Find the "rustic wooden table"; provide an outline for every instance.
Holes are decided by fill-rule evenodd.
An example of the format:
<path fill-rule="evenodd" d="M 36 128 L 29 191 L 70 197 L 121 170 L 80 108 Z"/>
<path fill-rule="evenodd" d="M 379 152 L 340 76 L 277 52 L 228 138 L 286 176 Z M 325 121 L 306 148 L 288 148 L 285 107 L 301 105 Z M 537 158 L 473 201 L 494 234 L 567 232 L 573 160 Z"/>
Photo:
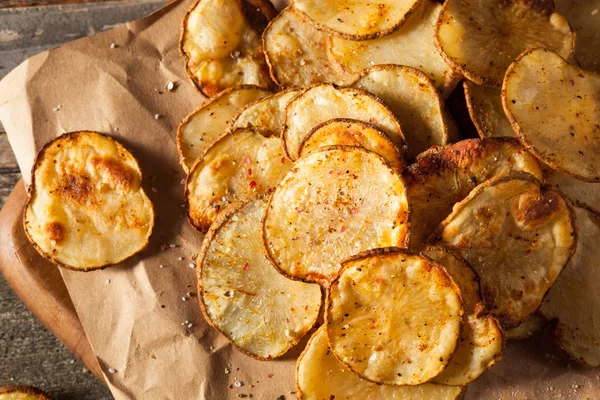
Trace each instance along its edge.
<path fill-rule="evenodd" d="M 0 274 L 0 386 L 11 384 L 34 385 L 47 392 L 56 400 L 96 400 L 113 399 L 108 389 L 95 377 L 36 319 L 15 294 Z M 0 0 L 0 79 L 28 57 L 66 42 L 109 29 L 119 24 L 145 16 L 165 4 L 165 0 Z M 3 129 L 0 124 L 0 208 L 20 177 L 19 169 Z"/>

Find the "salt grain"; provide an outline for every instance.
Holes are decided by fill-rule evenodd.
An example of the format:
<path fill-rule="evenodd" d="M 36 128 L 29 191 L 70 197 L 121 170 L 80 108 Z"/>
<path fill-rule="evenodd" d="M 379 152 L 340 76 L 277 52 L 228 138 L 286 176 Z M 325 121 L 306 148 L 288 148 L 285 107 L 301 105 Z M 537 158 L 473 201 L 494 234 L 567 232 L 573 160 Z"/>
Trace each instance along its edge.
<path fill-rule="evenodd" d="M 60 110 L 61 109 L 61 105 L 57 105 L 56 107 L 51 110 L 54 112 L 56 112 Z"/>
<path fill-rule="evenodd" d="M 155 114 L 154 117 L 156 120 L 160 119 L 161 117 L 161 115 L 159 114 Z"/>
<path fill-rule="evenodd" d="M 114 43 L 111 43 L 110 46 L 111 49 L 114 49 L 118 46 Z"/>
<path fill-rule="evenodd" d="M 173 91 L 175 87 L 175 86 L 174 82 L 170 81 L 169 81 L 166 86 L 167 90 L 169 91 Z"/>
<path fill-rule="evenodd" d="M 181 179 L 180 184 L 183 185 L 185 184 L 186 180 L 185 179 Z"/>
<path fill-rule="evenodd" d="M 234 383 L 234 387 L 237 387 L 238 388 L 243 386 L 243 383 L 240 381 L 235 381 Z"/>
<path fill-rule="evenodd" d="M 116 373 L 116 370 L 113 368 L 108 368 L 108 372 L 112 374 Z"/>
<path fill-rule="evenodd" d="M 229 374 L 230 372 L 231 371 L 227 368 L 225 368 L 224 372 L 225 374 Z"/>
<path fill-rule="evenodd" d="M 187 298 L 185 297 L 180 298 L 183 300 L 181 301 L 187 301 Z"/>
<path fill-rule="evenodd" d="M 164 268 L 165 266 L 161 264 L 159 267 L 160 268 Z"/>
<path fill-rule="evenodd" d="M 111 280 L 110 279 L 106 279 L 106 283 L 109 284 L 111 283 Z"/>
<path fill-rule="evenodd" d="M 152 187 L 151 190 L 153 193 L 157 193 L 158 191 L 156 188 Z"/>
<path fill-rule="evenodd" d="M 196 268 L 196 264 L 194 263 L 189 263 L 189 267 L 193 269 Z"/>
<path fill-rule="evenodd" d="M 177 260 L 181 261 L 185 258 L 182 257 L 178 257 Z"/>

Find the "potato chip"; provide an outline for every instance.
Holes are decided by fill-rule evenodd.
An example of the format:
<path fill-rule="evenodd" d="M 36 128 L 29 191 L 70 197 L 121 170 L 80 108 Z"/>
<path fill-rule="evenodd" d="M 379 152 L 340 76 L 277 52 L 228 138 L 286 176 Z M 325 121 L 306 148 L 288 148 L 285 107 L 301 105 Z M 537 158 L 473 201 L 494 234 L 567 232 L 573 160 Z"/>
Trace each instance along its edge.
<path fill-rule="evenodd" d="M 306 87 L 317 83 L 324 82 L 343 84 L 344 82 L 330 63 L 328 54 L 329 34 L 318 30 L 305 20 L 294 8 L 290 6 L 283 10 L 269 25 L 263 33 L 263 46 L 273 80 L 280 86 L 286 86 Z"/>
<path fill-rule="evenodd" d="M 223 136 L 194 164 L 187 178 L 185 190 L 185 198 L 188 209 L 188 219 L 195 228 L 203 232 L 207 231 L 219 212 L 225 209 L 229 204 L 246 199 L 255 194 L 267 192 L 276 186 L 292 164 L 284 155 L 281 139 L 276 137 L 267 138 L 251 130 L 245 129 L 238 129 Z"/>
<path fill-rule="evenodd" d="M 273 136 L 280 137 L 285 117 L 285 112 L 287 105 L 292 98 L 298 94 L 298 90 L 286 90 L 260 99 L 244 107 L 233 119 L 231 123 L 230 129 L 233 130 L 241 128 L 248 129 L 252 129 L 266 137 Z"/>
<path fill-rule="evenodd" d="M 470 80 L 480 85 L 500 87 L 506 71 L 510 64 L 523 52 L 529 49 L 543 47 L 557 52 L 566 58 L 571 55 L 575 42 L 575 36 L 571 31 L 569 24 L 563 16 L 553 12 L 554 6 L 552 0 L 449 0 L 444 3 L 436 28 L 435 43 L 444 59 L 457 71 Z"/>
<path fill-rule="evenodd" d="M 288 276 L 306 281 L 326 284 L 337 275 L 340 261 L 353 254 L 371 248 L 400 245 L 404 244 L 409 218 L 409 209 L 402 177 L 390 167 L 381 156 L 361 148 L 345 146 L 332 146 L 311 153 L 296 162 L 272 194 L 264 222 L 264 240 L 269 254 L 277 268 Z"/>
<path fill-rule="evenodd" d="M 516 139 L 504 138 L 487 138 L 485 139 L 469 139 L 436 150 L 418 159 L 416 163 L 408 167 L 404 172 L 408 195 L 412 207 L 409 240 L 410 247 L 419 247 L 425 244 L 429 236 L 437 227 L 441 221 L 451 213 L 454 204 L 464 199 L 474 187 L 494 176 L 514 171 L 525 171 L 543 180 L 543 175 L 538 161 L 521 147 Z"/>
<path fill-rule="evenodd" d="M 263 196 L 231 206 L 219 216 L 204 239 L 198 263 L 200 267 L 198 274 L 200 301 L 204 315 L 209 323 L 223 334 L 243 352 L 257 358 L 269 360 L 282 355 L 298 343 L 317 321 L 321 304 L 321 288 L 317 285 L 294 281 L 284 277 L 274 269 L 266 256 L 262 240 L 262 221 L 267 203 Z"/>
<path fill-rule="evenodd" d="M 296 383 L 298 394 L 298 399 L 303 400 L 357 399 L 364 400 L 423 400 L 427 399 L 436 400 L 457 400 L 461 398 L 464 391 L 463 387 L 426 383 L 414 386 L 379 385 L 357 377 L 335 358 L 328 345 L 325 329 L 321 327 L 311 338 L 304 351 L 300 356 L 297 362 L 296 377 Z"/>
<path fill-rule="evenodd" d="M 439 375 L 434 378 L 435 382 L 451 385 L 467 385 L 475 380 L 501 359 L 504 339 L 502 330 L 498 321 L 494 317 L 487 315 L 480 315 L 482 304 L 478 277 L 473 270 L 463 259 L 443 248 L 430 246 L 423 250 L 423 254 L 429 257 L 444 267 L 449 275 L 459 287 L 465 311 L 463 318 L 463 325 L 457 347 L 446 367 Z"/>
<path fill-rule="evenodd" d="M 549 292 L 541 308 L 542 315 L 550 319 L 557 319 L 555 330 L 556 338 L 560 347 L 576 361 L 588 367 L 600 367 L 600 333 L 597 328 L 600 315 L 600 306 L 597 302 L 597 283 L 600 278 L 598 237 L 600 239 L 600 215 L 592 210 L 581 205 L 574 206 L 578 235 L 577 247 L 573 256 Z"/>
<path fill-rule="evenodd" d="M 477 187 L 462 201 L 454 206 L 452 214 L 445 219 L 432 237 L 433 241 L 456 250 L 476 271 L 480 279 L 484 304 L 487 310 L 499 319 L 505 328 L 515 327 L 538 309 L 546 293 L 555 281 L 572 254 L 575 244 L 575 226 L 569 205 L 558 192 L 541 184 L 534 176 L 522 171 L 493 178 Z"/>
<path fill-rule="evenodd" d="M 331 119 L 344 118 L 354 119 L 370 123 L 385 132 L 400 149 L 404 144 L 404 138 L 399 123 L 391 110 L 368 92 L 352 88 L 340 88 L 330 84 L 320 84 L 307 89 L 302 92 L 290 102 L 287 108 L 283 134 L 286 153 L 293 161 L 299 157 L 301 142 L 311 130 L 318 125 Z"/>
<path fill-rule="evenodd" d="M 538 334 L 548 324 L 548 320 L 538 311 L 532 315 L 523 322 L 516 327 L 505 332 L 507 339 L 512 340 L 519 340 L 528 338 Z"/>
<path fill-rule="evenodd" d="M 525 53 L 514 62 L 507 72 L 502 89 L 502 98 L 505 111 L 519 139 L 534 155 L 553 168 L 582 180 L 600 183 L 600 75 L 579 68 L 569 64 L 557 54 L 543 49 L 537 49 Z"/>
<path fill-rule="evenodd" d="M 462 82 L 463 84 L 467 107 L 472 121 L 478 133 L 481 138 L 490 137 L 514 137 L 516 136 L 502 106 L 501 92 L 500 88 L 481 86 L 466 80 Z"/>
<path fill-rule="evenodd" d="M 374 152 L 382 156 L 396 171 L 401 171 L 404 166 L 403 158 L 399 150 L 384 132 L 372 125 L 361 121 L 341 118 L 327 121 L 315 127 L 303 140 L 300 149 L 300 158 L 312 152 L 326 146 L 339 145 L 361 147 Z"/>
<path fill-rule="evenodd" d="M 460 78 L 442 58 L 435 47 L 434 40 L 434 30 L 437 19 L 442 6 L 431 0 L 424 0 L 423 4 L 408 20 L 403 26 L 392 33 L 378 39 L 363 41 L 355 41 L 332 37 L 330 51 L 334 62 L 338 69 L 344 73 L 357 74 L 364 69 L 374 65 L 385 64 L 395 64 L 408 66 L 421 70 L 433 81 L 435 85 L 445 97 L 454 89 Z"/>
<path fill-rule="evenodd" d="M 182 167 L 187 172 L 198 158 L 221 137 L 228 127 L 231 120 L 235 117 L 242 107 L 268 95 L 269 92 L 254 86 L 248 85 L 228 89 L 203 103 L 185 118 L 178 127 L 177 140 L 177 145 Z"/>
<path fill-rule="evenodd" d="M 52 400 L 49 396 L 37 388 L 25 386 L 12 386 L 8 386 L 0 387 L 0 400 Z"/>
<path fill-rule="evenodd" d="M 598 34 L 600 23 L 600 0 L 554 0 L 556 11 L 565 17 L 576 35 L 575 56 L 582 68 L 600 73 L 600 42 Z"/>
<path fill-rule="evenodd" d="M 147 245 L 154 226 L 154 207 L 141 186 L 142 173 L 136 160 L 130 152 L 112 138 L 93 132 L 75 132 L 65 134 L 46 144 L 37 155 L 32 171 L 32 181 L 23 218 L 25 231 L 30 241 L 42 256 L 61 266 L 78 271 L 88 271 L 120 263 L 142 251 Z"/>
<path fill-rule="evenodd" d="M 358 79 L 353 83 L 352 87 L 368 91 L 383 101 L 394 113 L 400 122 L 408 148 L 408 156 L 412 161 L 419 154 L 432 146 L 444 145 L 448 143 L 449 129 L 448 125 L 452 123 L 448 118 L 443 101 L 430 79 L 421 71 L 410 67 L 395 65 L 378 65 L 363 70 Z"/>
<path fill-rule="evenodd" d="M 417 9 L 422 0 L 380 0 L 376 2 L 369 0 L 354 0 L 350 2 L 346 0 L 331 0 L 327 1 L 317 0 L 294 0 L 293 5 L 321 30 L 326 31 L 334 35 L 348 39 L 357 40 L 365 40 L 386 35 L 392 32 L 404 23 L 411 14 Z"/>
<path fill-rule="evenodd" d="M 584 204 L 599 213 L 600 213 L 600 183 L 592 182 L 585 182 L 567 175 L 561 174 L 546 167 L 544 174 L 547 180 L 548 184 L 554 186 L 572 200 L 575 200 Z"/>
<path fill-rule="evenodd" d="M 328 339 L 335 357 L 360 376 L 373 382 L 397 385 L 415 385 L 427 382 L 439 374 L 445 367 L 455 350 L 460 334 L 463 310 L 459 289 L 441 266 L 426 257 L 397 248 L 369 250 L 343 261 L 339 277 L 333 281 L 328 291 L 325 322 Z"/>
<path fill-rule="evenodd" d="M 207 96 L 213 96 L 225 89 L 238 85 L 249 84 L 267 88 L 272 85 L 262 48 L 261 33 L 270 19 L 276 15 L 276 11 L 268 1 L 260 0 L 198 0 L 188 11 L 184 18 L 180 42 L 180 51 L 184 59 L 186 71 L 194 85 Z"/>

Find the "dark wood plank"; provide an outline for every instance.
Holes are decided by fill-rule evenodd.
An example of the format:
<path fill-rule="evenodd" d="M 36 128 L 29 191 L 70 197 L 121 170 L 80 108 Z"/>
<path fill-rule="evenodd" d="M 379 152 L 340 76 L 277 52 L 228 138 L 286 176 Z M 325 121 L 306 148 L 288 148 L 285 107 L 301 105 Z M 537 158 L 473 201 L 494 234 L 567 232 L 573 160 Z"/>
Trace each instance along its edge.
<path fill-rule="evenodd" d="M 0 3 L 0 8 L 28 7 L 33 6 L 58 5 L 56 4 L 86 3 L 109 1 L 110 0 L 2 0 Z"/>
<path fill-rule="evenodd" d="M 0 173 L 9 173 L 18 172 L 18 167 L 16 159 L 5 134 L 0 134 Z M 3 204 L 5 199 L 5 198 L 0 198 L 0 209 Z M 4 185 L 0 184 L 0 187 L 4 187 Z M 14 184 L 9 188 L 12 189 L 12 188 Z"/>

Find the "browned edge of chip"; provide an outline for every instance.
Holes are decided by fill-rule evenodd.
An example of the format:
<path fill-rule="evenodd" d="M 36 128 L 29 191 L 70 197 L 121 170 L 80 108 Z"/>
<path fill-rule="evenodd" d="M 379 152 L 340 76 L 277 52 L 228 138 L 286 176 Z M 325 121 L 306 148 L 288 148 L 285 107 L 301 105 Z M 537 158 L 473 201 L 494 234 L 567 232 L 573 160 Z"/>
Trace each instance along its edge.
<path fill-rule="evenodd" d="M 101 270 L 114 265 L 121 264 L 131 259 L 143 251 L 148 245 L 154 229 L 156 219 L 154 203 L 150 199 L 142 185 L 143 179 L 143 173 L 138 161 L 128 149 L 115 139 L 106 134 L 90 131 L 76 131 L 63 134 L 53 139 L 44 145 L 39 151 L 35 157 L 31 171 L 31 184 L 27 189 L 28 197 L 23 209 L 22 216 L 22 221 L 24 230 L 27 237 L 30 242 L 40 255 L 54 264 L 60 267 L 71 270 L 81 272 L 87 272 L 95 270 Z M 44 155 L 47 150 L 55 141 L 65 139 L 71 139 L 85 133 L 92 133 L 108 139 L 114 142 L 120 150 L 124 150 L 132 156 L 140 176 L 140 189 L 149 200 L 152 210 L 152 223 L 147 241 L 139 250 L 128 256 L 116 262 L 106 264 L 94 267 L 77 268 L 62 264 L 53 257 L 45 253 L 37 244 L 29 234 L 26 223 L 26 211 L 32 200 L 33 195 L 36 190 L 35 183 L 35 172 Z"/>
<path fill-rule="evenodd" d="M 518 139 L 524 148 L 549 167 L 555 171 L 582 181 L 589 182 L 600 182 L 600 176 L 596 178 L 585 178 L 567 170 L 561 167 L 540 152 L 528 141 L 515 117 L 508 107 L 508 103 L 506 83 L 509 77 L 514 73 L 514 69 L 519 61 L 526 56 L 535 51 L 542 50 L 545 52 L 551 51 L 543 48 L 534 48 L 526 51 L 516 58 L 514 62 L 509 67 L 506 72 L 501 91 L 502 104 L 505 113 Z M 566 63 L 568 62 L 556 53 L 554 53 Z"/>
<path fill-rule="evenodd" d="M 483 139 L 489 137 L 493 137 L 486 134 L 484 127 L 480 123 L 480 121 L 475 110 L 474 99 L 467 82 L 463 80 L 463 85 L 464 95 L 468 112 L 471 120 L 477 131 L 479 138 Z"/>
<path fill-rule="evenodd" d="M 336 118 L 324 122 L 314 127 L 303 139 L 300 144 L 300 149 L 302 149 L 305 144 L 317 130 L 331 123 L 341 122 L 344 123 L 349 123 L 359 125 L 365 128 L 374 130 L 384 140 L 388 142 L 393 147 L 396 157 L 395 164 L 390 163 L 393 160 L 384 160 L 400 174 L 406 163 L 404 157 L 404 153 L 400 151 L 397 145 L 393 143 L 387 134 L 377 127 L 369 123 L 359 120 L 348 118 Z M 331 146 L 323 146 L 327 148 Z M 316 151 L 315 148 L 312 152 Z"/>
<path fill-rule="evenodd" d="M 288 158 L 295 161 L 299 158 L 299 154 L 295 154 L 294 159 L 289 153 L 287 144 L 288 128 L 288 110 L 290 106 L 308 91 L 319 86 L 330 86 L 337 90 L 345 93 L 352 92 L 369 97 L 381 105 L 391 116 L 395 124 L 400 137 L 402 138 L 403 144 L 405 144 L 405 138 L 402 132 L 400 123 L 391 109 L 379 99 L 368 91 L 354 88 L 344 87 L 331 83 L 317 83 L 302 90 L 294 97 L 290 100 L 286 109 L 286 114 L 283 125 L 283 130 L 281 136 L 283 143 L 285 153 Z M 300 146 L 298 150 L 300 150 Z"/>
<path fill-rule="evenodd" d="M 249 24 L 256 30 L 256 26 L 259 22 L 254 18 L 250 18 L 248 17 L 257 14 L 249 14 L 251 7 L 254 7 L 259 14 L 260 12 L 267 22 L 274 18 L 278 13 L 277 11 L 271 2 L 267 0 L 234 0 L 238 2 L 243 14 Z M 212 97 L 203 91 L 199 82 L 197 82 L 189 68 L 189 57 L 184 50 L 184 37 L 188 20 L 190 15 L 202 0 L 196 0 L 187 10 L 182 20 L 180 31 L 178 48 L 184 62 L 184 67 L 188 79 L 192 84 L 192 85 L 198 92 L 207 97 Z M 263 89 L 271 89 L 270 87 L 262 88 Z M 260 35 L 261 31 L 257 30 L 257 31 Z M 218 92 L 215 96 L 220 94 Z"/>
<path fill-rule="evenodd" d="M 266 251 L 267 257 L 273 266 L 280 274 L 289 279 L 300 281 L 307 283 L 316 283 L 324 288 L 328 288 L 333 280 L 326 276 L 314 274 L 313 280 L 309 280 L 305 278 L 294 277 L 287 274 L 280 268 L 274 259 L 269 249 L 266 239 L 266 217 L 271 204 L 272 198 L 277 189 L 276 187 L 269 196 L 267 204 L 267 210 L 263 218 L 262 224 L 262 237 L 263 245 Z M 379 158 L 390 171 L 397 176 L 402 183 L 406 193 L 406 184 L 403 175 L 395 170 L 386 159 L 376 153 L 366 149 L 359 147 L 339 145 L 333 145 L 319 148 L 302 157 L 301 160 L 317 153 L 335 150 L 342 150 L 347 152 L 358 151 L 369 153 Z M 398 246 L 408 246 L 410 233 L 412 208 L 410 201 L 407 195 L 407 201 L 406 234 L 402 243 L 398 243 Z M 293 168 L 284 175 L 278 184 L 277 187 L 287 178 L 289 174 L 294 173 Z"/>
<path fill-rule="evenodd" d="M 267 51 L 266 37 L 267 33 L 271 30 L 272 26 L 277 20 L 277 18 L 284 14 L 287 11 L 293 12 L 297 14 L 300 14 L 291 4 L 285 8 L 274 18 L 270 21 L 264 30 L 261 35 L 261 42 L 263 54 L 264 54 L 269 71 L 269 74 L 274 83 L 281 88 L 285 86 L 284 84 L 277 79 L 275 72 L 273 63 L 271 60 Z"/>
<path fill-rule="evenodd" d="M 459 333 L 462 331 L 464 307 L 460 289 L 453 279 L 443 266 L 420 252 L 406 248 L 400 247 L 387 247 L 383 248 L 377 248 L 366 250 L 346 258 L 340 262 L 341 267 L 336 276 L 326 289 L 326 296 L 324 306 L 324 327 L 326 334 L 327 341 L 332 353 L 340 363 L 355 375 L 361 379 L 379 385 L 383 383 L 377 382 L 361 375 L 357 372 L 348 364 L 341 360 L 333 350 L 333 348 L 327 327 L 328 327 L 328 318 L 331 306 L 331 288 L 339 283 L 339 279 L 347 267 L 348 262 L 359 261 L 372 256 L 385 255 L 403 254 L 421 257 L 431 263 L 433 267 L 430 272 L 437 275 L 441 278 L 445 279 L 458 295 L 461 303 L 462 312 L 460 316 L 460 324 Z M 458 347 L 458 340 L 455 348 L 449 356 L 444 359 L 444 367 L 439 371 L 441 372 L 449 362 Z M 390 383 L 389 386 L 417 386 L 424 383 L 399 385 Z"/>
<path fill-rule="evenodd" d="M 35 387 L 29 386 L 11 385 L 0 387 L 0 394 L 22 393 L 33 396 L 40 400 L 53 400 L 46 393 Z"/>
<path fill-rule="evenodd" d="M 203 108 L 217 101 L 224 96 L 230 94 L 234 91 L 242 89 L 254 89 L 266 91 L 270 90 L 254 85 L 240 85 L 228 88 L 209 98 L 200 104 L 181 121 L 177 128 L 176 141 L 177 149 L 181 165 L 184 171 L 188 174 L 192 170 L 187 168 L 182 149 L 182 126 L 189 122 L 192 117 Z M 195 164 L 197 160 L 196 160 L 191 164 Z M 219 137 L 218 141 L 222 137 Z"/>

